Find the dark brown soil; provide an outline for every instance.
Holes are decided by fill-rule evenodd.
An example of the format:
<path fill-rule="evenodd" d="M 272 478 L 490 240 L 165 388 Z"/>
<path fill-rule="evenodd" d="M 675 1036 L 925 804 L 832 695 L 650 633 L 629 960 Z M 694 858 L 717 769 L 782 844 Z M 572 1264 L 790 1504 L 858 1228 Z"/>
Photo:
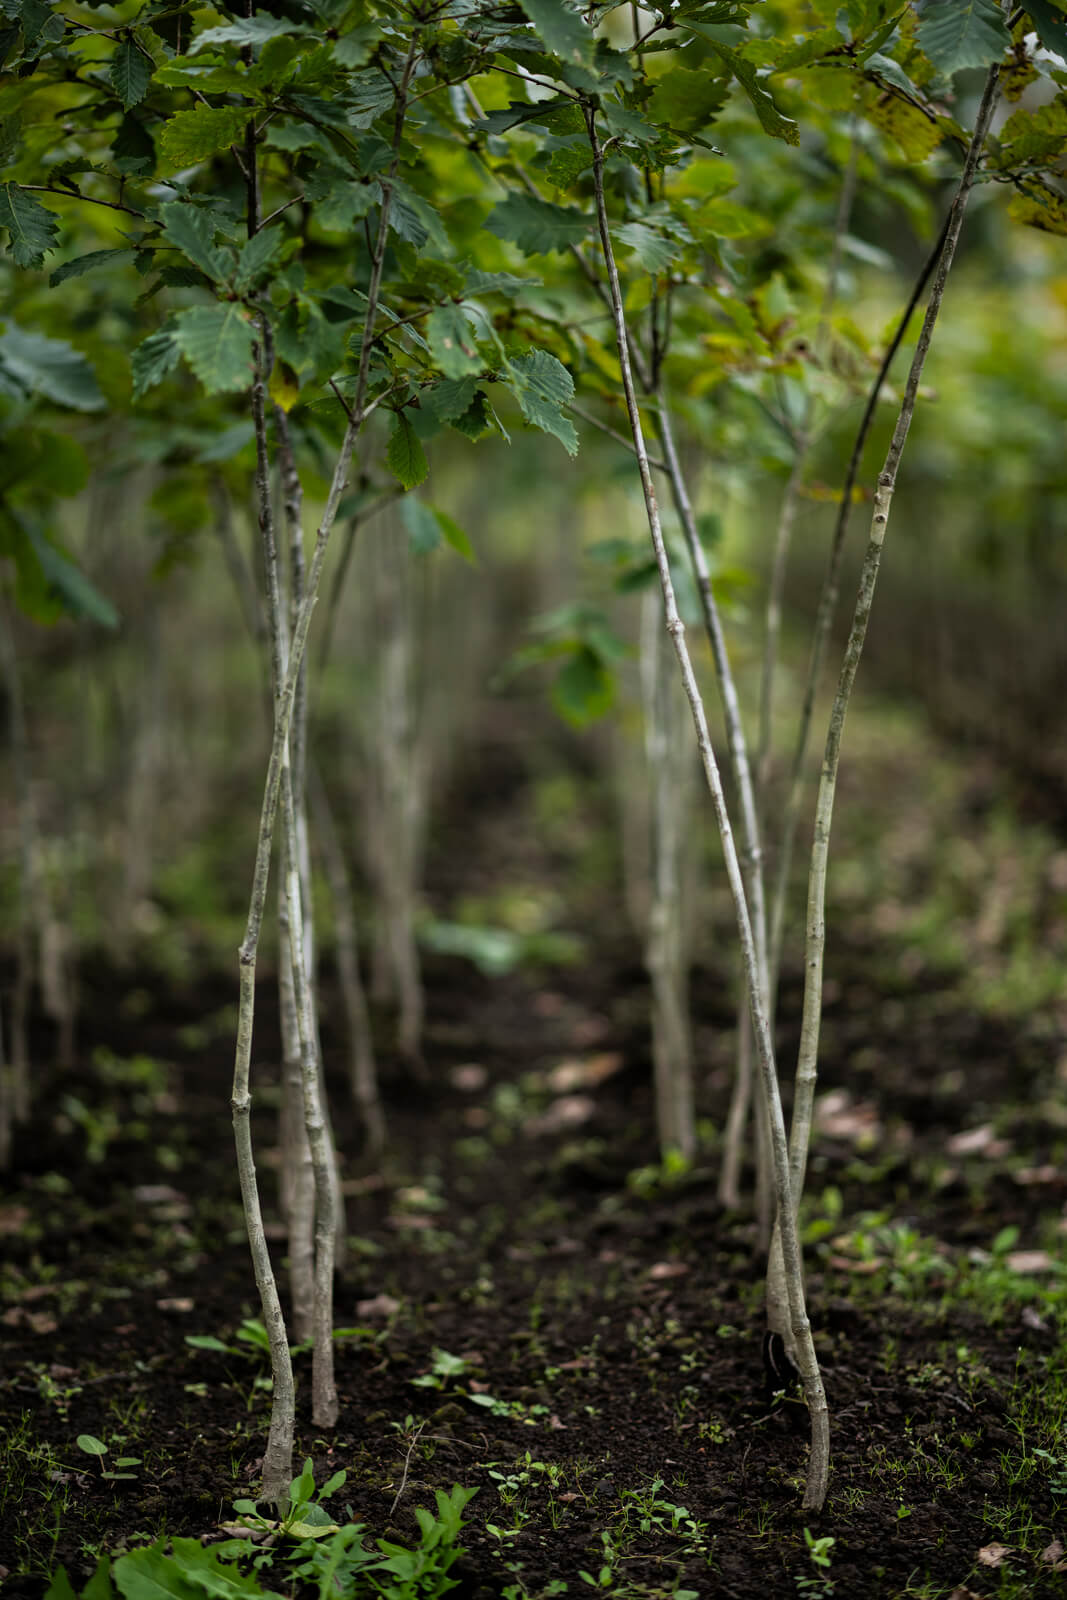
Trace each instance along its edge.
<path fill-rule="evenodd" d="M 337 1288 L 340 1424 L 326 1439 L 306 1415 L 309 1357 L 302 1355 L 298 1461 L 310 1455 L 319 1480 L 344 1465 L 349 1478 L 337 1501 L 374 1532 L 414 1537 L 413 1509 L 455 1483 L 477 1488 L 458 1568 L 460 1600 L 541 1593 L 556 1579 L 578 1596 L 608 1568 L 601 1591 L 616 1596 L 760 1597 L 795 1594 L 824 1576 L 811 1561 L 803 1530 L 834 1538 L 829 1576 L 836 1597 L 1062 1594 L 1067 1465 L 1050 1446 L 1067 1410 L 1062 1253 L 1035 1274 L 1009 1254 L 1047 1244 L 1066 1191 L 1062 1134 L 1046 1117 L 1059 1042 L 1054 1019 L 994 1022 L 963 1007 L 950 980 L 928 970 L 906 982 L 879 969 L 879 951 L 858 925 L 835 946 L 822 1060 L 822 1089 L 842 1089 L 815 1141 L 807 1212 L 810 1309 L 833 1417 L 830 1500 L 818 1521 L 800 1514 L 807 1416 L 797 1401 L 768 1402 L 761 1353 L 760 1275 L 748 1216 L 724 1214 L 713 1198 L 732 1049 L 728 973 L 705 966 L 692 983 L 707 1156 L 674 1182 L 654 1169 L 647 984 L 628 938 L 606 932 L 582 965 L 489 980 L 457 958 L 428 958 L 427 1082 L 384 1062 L 392 1150 L 384 1176 L 346 1158 L 350 1251 Z M 36 1600 L 58 1562 L 83 1581 L 100 1553 L 168 1533 L 210 1537 L 254 1487 L 265 1435 L 264 1361 L 234 1337 L 244 1318 L 259 1316 L 240 1216 L 228 1111 L 234 981 L 226 974 L 181 992 L 148 974 L 87 974 L 79 1067 L 45 1077 L 0 1205 L 4 1252 L 0 1406 L 8 1487 L 0 1527 L 4 1594 Z M 272 1218 L 274 999 L 269 980 L 258 995 L 255 1137 Z M 340 1013 L 326 974 L 323 1039 L 343 1151 L 360 1148 L 345 1095 Z M 75 1440 L 89 1433 L 140 1464 L 110 1481 Z M 794 1054 L 800 977 L 793 973 L 783 1007 L 782 1060 Z M 948 1140 L 997 1116 L 996 1136 L 954 1152 Z M 427 1388 L 437 1350 L 464 1359 L 464 1370 Z M 439 884 L 470 878 L 439 840 Z M 232 1353 L 193 1348 L 186 1336 L 215 1335 Z"/>

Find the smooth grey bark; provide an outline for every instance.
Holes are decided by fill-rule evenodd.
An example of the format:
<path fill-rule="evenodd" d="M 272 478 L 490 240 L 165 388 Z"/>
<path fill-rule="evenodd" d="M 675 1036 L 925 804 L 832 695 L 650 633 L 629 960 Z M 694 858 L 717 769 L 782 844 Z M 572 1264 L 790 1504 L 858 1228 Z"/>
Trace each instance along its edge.
<path fill-rule="evenodd" d="M 276 699 L 272 743 L 265 782 L 247 924 L 239 952 L 240 996 L 231 1102 L 237 1159 L 247 1231 L 271 1351 L 274 1390 L 268 1443 L 263 1466 L 263 1497 L 281 1503 L 291 1481 L 294 1417 L 292 1369 L 285 1327 L 263 1226 L 250 1129 L 250 1069 L 254 1016 L 256 960 L 269 879 L 270 861 L 283 769 L 288 763 L 288 738 L 298 680 L 331 533 L 347 481 L 354 447 L 365 417 L 371 345 L 377 311 L 395 176 L 399 159 L 397 155 L 383 179 L 378 231 L 373 252 L 354 403 L 346 412 L 348 420 L 313 547 L 304 597 L 295 619 L 286 669 Z M 257 370 L 252 397 L 254 419 L 257 407 L 257 499 L 260 516 L 270 515 L 269 465 L 258 444 L 266 439 L 263 371 Z M 397 95 L 394 150 L 399 149 L 418 35 L 410 43 Z M 249 143 L 254 157 L 254 125 L 249 123 Z M 253 204 L 249 215 L 258 217 L 258 204 Z"/>
<path fill-rule="evenodd" d="M 789 1301 L 790 1324 L 811 1421 L 811 1445 L 803 1508 L 817 1511 L 825 1500 L 829 1459 L 829 1424 L 828 1409 L 806 1309 L 798 1235 L 790 1185 L 789 1154 L 765 999 L 765 971 L 761 973 L 754 930 L 718 765 L 711 743 L 705 711 L 685 640 L 685 628 L 679 615 L 630 363 L 625 312 L 605 202 L 603 174 L 604 154 L 596 129 L 595 110 L 586 107 L 587 125 L 593 158 L 593 175 L 599 236 L 608 279 L 616 341 L 629 420 L 637 458 L 650 533 L 663 592 L 666 627 L 673 644 L 694 723 L 700 755 L 719 832 L 738 928 L 745 981 L 749 996 L 771 1132 L 777 1202 Z"/>
<path fill-rule="evenodd" d="M 646 963 L 652 984 L 652 1026 L 655 1094 L 661 1156 L 675 1150 L 690 1162 L 696 1151 L 691 1042 L 688 1013 L 688 967 L 682 898 L 684 850 L 691 797 L 689 779 L 691 751 L 685 725 L 685 704 L 670 665 L 670 639 L 662 624 L 662 604 L 659 592 L 647 591 L 642 601 L 640 660 L 648 783 L 650 791 L 650 836 L 651 892 L 646 931 Z"/>
<path fill-rule="evenodd" d="M 397 1044 L 403 1056 L 416 1067 L 420 1067 L 424 1005 L 419 954 L 415 933 L 419 849 L 418 841 L 425 773 L 416 722 L 414 672 L 414 609 L 412 559 L 405 534 L 395 518 L 387 515 L 368 544 L 373 561 L 375 612 L 379 629 L 374 728 L 371 747 L 375 847 L 370 865 L 375 876 L 380 919 L 375 957 L 376 993 L 393 995 L 397 1008 Z"/>
<path fill-rule="evenodd" d="M 313 763 L 309 769 L 309 795 L 316 837 L 331 897 L 338 972 L 348 1035 L 350 1092 L 361 1117 L 369 1153 L 378 1159 L 386 1144 L 386 1128 L 366 1001 L 360 974 L 358 942 L 351 887 L 328 795 L 320 773 Z"/>
<path fill-rule="evenodd" d="M 831 714 L 822 763 L 809 876 L 804 999 L 790 1144 L 791 1187 L 798 1201 L 806 1168 L 817 1067 L 825 941 L 825 893 L 833 807 L 845 720 L 867 630 L 899 467 L 914 412 L 918 390 L 985 140 L 998 94 L 1000 68 L 998 63 L 990 69 L 948 219 L 943 245 L 934 274 L 930 296 L 889 449 L 877 483 L 870 532 L 850 631 Z"/>

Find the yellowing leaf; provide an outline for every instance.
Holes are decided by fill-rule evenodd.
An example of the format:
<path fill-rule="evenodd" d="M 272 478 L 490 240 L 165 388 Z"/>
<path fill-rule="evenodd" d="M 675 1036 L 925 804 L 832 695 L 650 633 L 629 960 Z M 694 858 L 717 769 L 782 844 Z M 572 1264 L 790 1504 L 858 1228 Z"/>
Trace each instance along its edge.
<path fill-rule="evenodd" d="M 292 410 L 299 398 L 300 386 L 298 377 L 286 363 L 279 361 L 274 365 L 269 384 L 270 398 L 286 413 Z"/>

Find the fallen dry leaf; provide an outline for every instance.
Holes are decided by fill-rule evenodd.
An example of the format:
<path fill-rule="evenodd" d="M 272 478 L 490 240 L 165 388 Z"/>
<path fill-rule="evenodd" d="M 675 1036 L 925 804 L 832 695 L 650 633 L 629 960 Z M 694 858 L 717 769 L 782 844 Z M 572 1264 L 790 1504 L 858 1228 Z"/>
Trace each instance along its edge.
<path fill-rule="evenodd" d="M 1012 1552 L 1013 1547 L 994 1542 L 979 1549 L 977 1553 L 977 1559 L 979 1563 L 990 1567 L 999 1567 L 1003 1562 L 1006 1556 Z"/>
<path fill-rule="evenodd" d="M 342 1193 L 347 1196 L 379 1191 L 386 1186 L 386 1181 L 383 1175 L 375 1173 L 367 1175 L 343 1180 L 341 1186 Z"/>
<path fill-rule="evenodd" d="M 1044 1564 L 1057 1567 L 1065 1554 L 1065 1547 L 1059 1539 L 1054 1539 L 1041 1553 L 1039 1559 Z"/>
<path fill-rule="evenodd" d="M 526 1123 L 526 1131 L 534 1136 L 557 1132 L 578 1126 L 587 1121 L 595 1114 L 596 1105 L 590 1096 L 574 1094 L 564 1096 L 552 1102 L 545 1112 L 538 1117 L 532 1118 Z"/>
<path fill-rule="evenodd" d="M 1044 1272 L 1056 1265 L 1054 1258 L 1045 1250 L 1023 1250 L 1008 1253 L 1004 1259 L 1010 1270 L 1020 1274 L 1036 1274 Z"/>
<path fill-rule="evenodd" d="M 133 1191 L 133 1198 L 140 1204 L 151 1206 L 177 1204 L 187 1204 L 187 1196 L 169 1184 L 146 1184 L 135 1187 Z"/>
<path fill-rule="evenodd" d="M 657 1262 L 648 1269 L 648 1277 L 657 1280 L 669 1279 L 685 1275 L 690 1269 L 687 1264 L 680 1262 Z"/>
<path fill-rule="evenodd" d="M 816 1102 L 814 1118 L 816 1130 L 825 1137 L 846 1139 L 856 1144 L 874 1144 L 880 1138 L 882 1130 L 875 1105 L 870 1102 L 853 1103 L 847 1090 L 835 1090 L 824 1095 Z"/>
<path fill-rule="evenodd" d="M 390 1317 L 401 1309 L 401 1302 L 388 1294 L 381 1292 L 374 1297 L 358 1301 L 355 1308 L 357 1316 L 361 1318 Z"/>
<path fill-rule="evenodd" d="M 1015 1182 L 1023 1186 L 1050 1185 L 1065 1182 L 1065 1175 L 1060 1168 L 1048 1162 L 1048 1164 L 1020 1169 L 1013 1174 Z"/>
<path fill-rule="evenodd" d="M 164 1311 L 179 1313 L 185 1313 L 193 1311 L 196 1305 L 192 1298 L 184 1297 L 172 1297 L 156 1300 L 157 1308 Z"/>
<path fill-rule="evenodd" d="M 828 1264 L 840 1270 L 860 1275 L 869 1275 L 878 1271 L 885 1264 L 885 1258 L 878 1256 L 867 1258 L 856 1258 L 833 1254 L 828 1257 Z"/>
<path fill-rule="evenodd" d="M 983 1154 L 992 1159 L 997 1159 L 1009 1153 L 1011 1146 L 1009 1141 L 997 1138 L 991 1124 L 986 1124 L 979 1127 L 963 1131 L 950 1137 L 946 1144 L 946 1149 L 950 1154 L 957 1155 Z"/>
<path fill-rule="evenodd" d="M 1047 1322 L 1030 1306 L 1024 1306 L 1021 1316 L 1022 1323 L 1033 1331 L 1042 1332 L 1047 1331 Z"/>
<path fill-rule="evenodd" d="M 19 1233 L 24 1225 L 30 1218 L 31 1213 L 26 1206 L 19 1204 L 11 1204 L 0 1208 L 0 1235 L 14 1235 Z"/>
<path fill-rule="evenodd" d="M 488 1081 L 488 1070 L 480 1063 L 466 1063 L 452 1067 L 449 1072 L 449 1080 L 453 1088 L 465 1093 L 476 1093 L 485 1087 Z"/>

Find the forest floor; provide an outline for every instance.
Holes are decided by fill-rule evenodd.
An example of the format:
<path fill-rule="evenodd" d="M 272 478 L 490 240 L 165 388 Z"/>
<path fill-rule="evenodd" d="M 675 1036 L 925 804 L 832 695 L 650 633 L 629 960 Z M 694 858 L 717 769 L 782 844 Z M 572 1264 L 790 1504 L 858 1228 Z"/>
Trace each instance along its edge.
<path fill-rule="evenodd" d="M 803 1219 L 810 1309 L 832 1415 L 833 1469 L 824 1514 L 801 1515 L 807 1416 L 799 1402 L 769 1403 L 761 1359 L 760 1273 L 749 1215 L 724 1213 L 714 1196 L 735 1026 L 728 959 L 702 951 L 691 984 L 703 1149 L 693 1170 L 661 1168 L 653 1150 L 647 981 L 604 868 L 604 803 L 590 777 L 542 767 L 514 742 L 494 748 L 434 834 L 428 893 L 437 914 L 528 927 L 532 915 L 584 940 L 582 960 L 488 976 L 460 957 L 427 954 L 426 1082 L 386 1055 L 382 1064 L 392 1145 L 382 1172 L 360 1160 L 328 970 L 322 1030 L 344 1164 L 349 1251 L 337 1288 L 339 1425 L 327 1439 L 309 1424 L 309 1355 L 298 1355 L 298 1463 L 310 1457 L 318 1483 L 346 1469 L 329 1511 L 407 1546 L 420 1541 L 414 1511 L 457 1484 L 473 1490 L 454 1570 L 459 1600 L 531 1600 L 541 1596 L 704 1597 L 1055 1595 L 1067 1587 L 1067 1037 L 1067 852 L 1015 806 L 992 771 L 936 743 L 913 719 L 881 706 L 852 725 L 832 894 L 818 1124 Z M 1 1192 L 0 1558 L 3 1594 L 36 1600 L 61 1562 L 79 1588 L 99 1558 L 169 1535 L 212 1541 L 254 1490 L 266 1434 L 268 1380 L 233 1162 L 228 1109 L 237 968 L 184 986 L 146 971 L 84 973 L 78 1066 L 41 1077 L 35 1117 Z M 260 983 L 254 1135 L 273 1222 L 276 1016 L 270 977 Z M 795 1059 L 800 967 L 787 973 L 779 1040 L 783 1065 Z M 282 1590 L 293 1582 L 280 1553 L 259 1579 Z M 78 1436 L 101 1440 L 106 1455 L 86 1454 Z"/>

